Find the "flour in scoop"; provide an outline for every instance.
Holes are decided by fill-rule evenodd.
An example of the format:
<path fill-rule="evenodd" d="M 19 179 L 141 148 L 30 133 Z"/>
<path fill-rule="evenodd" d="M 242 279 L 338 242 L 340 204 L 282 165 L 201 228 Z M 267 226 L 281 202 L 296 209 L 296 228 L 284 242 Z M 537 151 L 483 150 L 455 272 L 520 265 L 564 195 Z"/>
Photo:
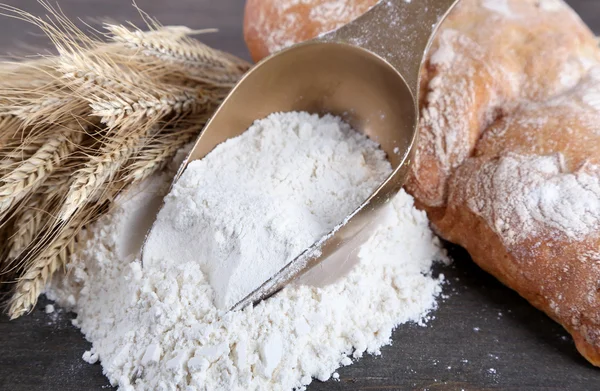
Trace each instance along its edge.
<path fill-rule="evenodd" d="M 226 311 L 260 286 L 305 250 L 340 223 L 367 199 L 370 194 L 388 177 L 392 170 L 385 154 L 375 142 L 353 129 L 338 117 L 327 115 L 322 117 L 301 112 L 277 113 L 256 122 L 244 133 L 219 145 L 202 160 L 191 162 L 166 199 L 144 248 L 144 265 L 159 263 L 173 267 L 195 260 L 207 276 L 215 293 L 215 305 Z"/>

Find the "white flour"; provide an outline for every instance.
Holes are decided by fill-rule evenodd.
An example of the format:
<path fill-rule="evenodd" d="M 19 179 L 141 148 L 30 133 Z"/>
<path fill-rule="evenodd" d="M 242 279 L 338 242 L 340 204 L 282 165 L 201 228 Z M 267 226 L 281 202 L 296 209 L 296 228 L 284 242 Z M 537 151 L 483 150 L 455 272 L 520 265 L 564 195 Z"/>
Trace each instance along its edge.
<path fill-rule="evenodd" d="M 434 259 L 444 259 L 438 240 L 431 231 L 425 214 L 416 210 L 411 197 L 402 191 L 387 207 L 385 222 L 360 252 L 360 263 L 346 276 L 328 287 L 290 286 L 274 297 L 254 307 L 222 316 L 213 302 L 213 290 L 199 262 L 157 262 L 142 266 L 137 256 L 141 237 L 167 188 L 170 178 L 165 174 L 148 182 L 139 191 L 120 201 L 118 209 L 90 228 L 88 244 L 72 260 L 67 277 L 55 280 L 47 293 L 49 297 L 78 313 L 76 323 L 94 347 L 83 356 L 89 362 L 101 361 L 104 372 L 111 382 L 122 390 L 290 390 L 308 385 L 314 377 L 325 382 L 341 365 L 348 365 L 365 353 L 379 354 L 381 346 L 389 344 L 392 331 L 397 325 L 408 322 L 422 323 L 436 304 L 436 297 L 440 294 L 442 279 L 432 279 L 430 272 Z"/>
<path fill-rule="evenodd" d="M 261 285 L 352 213 L 389 175 L 392 170 L 384 152 L 373 142 L 336 117 L 291 112 L 275 114 L 257 122 L 240 136 L 221 144 L 204 159 L 190 164 L 167 198 L 145 248 L 143 264 L 157 263 L 176 265 L 193 261 L 200 262 L 215 292 L 215 303 L 221 310 L 229 309 Z"/>

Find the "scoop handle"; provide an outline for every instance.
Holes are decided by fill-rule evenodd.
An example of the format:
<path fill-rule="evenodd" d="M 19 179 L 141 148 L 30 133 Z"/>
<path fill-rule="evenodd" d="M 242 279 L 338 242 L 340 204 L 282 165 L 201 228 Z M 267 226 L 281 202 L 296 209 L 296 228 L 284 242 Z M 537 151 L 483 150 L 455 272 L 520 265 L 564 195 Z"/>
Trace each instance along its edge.
<path fill-rule="evenodd" d="M 354 21 L 333 32 L 323 35 L 319 40 L 350 44 L 364 48 L 376 54 L 387 61 L 401 74 L 412 93 L 416 103 L 418 103 L 420 70 L 434 35 L 438 27 L 459 0 L 382 0 L 366 13 Z"/>

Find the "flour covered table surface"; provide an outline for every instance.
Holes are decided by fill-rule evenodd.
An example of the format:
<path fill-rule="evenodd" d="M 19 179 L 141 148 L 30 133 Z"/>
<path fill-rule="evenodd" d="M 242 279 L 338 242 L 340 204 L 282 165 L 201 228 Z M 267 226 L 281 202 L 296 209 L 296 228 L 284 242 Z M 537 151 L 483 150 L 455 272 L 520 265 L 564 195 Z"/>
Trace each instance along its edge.
<path fill-rule="evenodd" d="M 433 314 L 433 318 L 425 328 L 414 325 L 403 325 L 394 333 L 394 345 L 382 349 L 383 357 L 366 357 L 353 365 L 339 370 L 340 382 L 312 383 L 308 390 L 361 389 L 553 389 L 593 390 L 599 388 L 600 376 L 579 358 L 570 340 L 562 330 L 515 295 L 473 266 L 463 252 L 458 251 L 453 254 L 456 261 L 453 267 L 440 269 L 450 283 L 445 289 L 448 297 Z M 90 347 L 70 323 L 71 316 L 59 311 L 46 314 L 45 303 L 41 303 L 31 316 L 9 324 L 4 317 L 0 326 L 2 338 L 0 361 L 0 389 L 13 390 L 28 389 L 59 390 L 106 389 L 107 384 L 99 365 L 88 365 L 81 360 L 81 354 Z M 174 10 L 181 3 L 181 14 L 162 22 L 197 26 L 199 15 L 210 15 L 212 5 L 203 2 L 177 2 L 167 7 L 149 2 L 139 5 L 157 17 Z M 241 6 L 233 1 L 214 8 L 214 23 L 235 18 L 230 12 Z M 98 14 L 119 15 L 119 9 L 106 1 Z M 221 33 L 225 37 L 234 34 L 235 30 L 227 29 Z M 222 19 L 218 19 L 218 7 L 223 7 Z M 70 2 L 61 2 L 64 8 L 69 10 Z M 85 15 L 91 12 L 82 7 L 80 14 Z M 124 12 L 129 4 L 123 4 Z"/>

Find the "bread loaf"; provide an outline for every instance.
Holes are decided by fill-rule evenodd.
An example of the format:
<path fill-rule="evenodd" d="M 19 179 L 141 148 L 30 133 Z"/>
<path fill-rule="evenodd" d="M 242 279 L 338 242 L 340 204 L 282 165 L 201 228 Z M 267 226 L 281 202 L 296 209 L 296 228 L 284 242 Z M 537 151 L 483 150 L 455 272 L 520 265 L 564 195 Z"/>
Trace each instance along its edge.
<path fill-rule="evenodd" d="M 420 136 L 416 156 L 406 188 L 414 195 L 418 206 L 427 211 L 434 226 L 441 236 L 466 248 L 478 264 L 564 326 L 573 336 L 580 352 L 593 364 L 600 365 L 600 164 L 597 157 L 600 145 L 600 55 L 594 36 L 577 15 L 562 0 L 508 0 L 504 1 L 462 0 L 442 26 L 432 46 L 422 77 Z M 340 26 L 364 13 L 375 1 L 347 0 L 248 0 L 245 26 L 246 39 L 255 59 Z"/>

